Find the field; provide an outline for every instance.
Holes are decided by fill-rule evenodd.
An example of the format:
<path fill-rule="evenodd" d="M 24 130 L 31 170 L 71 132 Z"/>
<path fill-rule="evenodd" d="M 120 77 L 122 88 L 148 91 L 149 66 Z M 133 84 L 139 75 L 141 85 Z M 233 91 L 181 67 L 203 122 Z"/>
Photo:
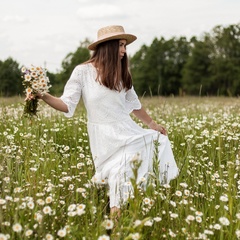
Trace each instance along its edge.
<path fill-rule="evenodd" d="M 154 119 L 167 127 L 176 160 L 180 170 L 179 176 L 168 185 L 161 186 L 154 176 L 149 180 L 148 188 L 144 191 L 132 181 L 135 190 L 133 198 L 129 199 L 129 203 L 123 206 L 121 215 L 117 222 L 112 221 L 109 216 L 108 195 L 107 189 L 104 185 L 96 186 L 91 180 L 94 173 L 94 167 L 90 152 L 86 124 L 86 116 L 84 108 L 80 104 L 73 118 L 65 118 L 61 113 L 57 112 L 41 102 L 38 118 L 30 120 L 22 117 L 23 107 L 23 102 L 22 98 L 0 99 L 0 117 L 2 123 L 0 127 L 0 240 L 7 239 L 84 239 L 88 240 L 125 239 L 142 239 L 146 240 L 157 239 L 212 239 L 229 240 L 240 239 L 240 98 L 206 98 L 202 97 L 164 98 L 141 98 L 142 103 Z"/>

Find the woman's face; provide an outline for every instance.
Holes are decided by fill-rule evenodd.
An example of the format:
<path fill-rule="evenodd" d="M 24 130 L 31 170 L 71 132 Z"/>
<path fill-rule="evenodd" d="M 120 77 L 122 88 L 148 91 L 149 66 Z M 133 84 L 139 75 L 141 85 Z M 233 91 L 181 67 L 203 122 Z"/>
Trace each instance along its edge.
<path fill-rule="evenodd" d="M 121 59 L 123 58 L 126 52 L 126 42 L 127 44 L 126 40 L 122 39 L 120 40 L 119 41 L 119 55 Z"/>

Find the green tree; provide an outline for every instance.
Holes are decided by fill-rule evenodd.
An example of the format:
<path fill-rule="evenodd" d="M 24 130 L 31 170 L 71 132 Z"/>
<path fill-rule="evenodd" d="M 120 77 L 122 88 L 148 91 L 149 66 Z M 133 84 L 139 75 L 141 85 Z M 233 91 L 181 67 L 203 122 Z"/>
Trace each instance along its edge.
<path fill-rule="evenodd" d="M 205 95 L 206 93 L 210 94 L 214 92 L 211 91 L 213 83 L 211 76 L 211 61 L 212 47 L 206 36 L 204 41 L 198 41 L 195 37 L 191 39 L 191 48 L 190 52 L 189 57 L 183 69 L 182 86 L 185 93 L 192 95 L 196 95 L 201 94 L 201 91 L 204 91 Z"/>
<path fill-rule="evenodd" d="M 130 67 L 133 78 L 134 86 L 137 93 L 141 95 L 144 95 L 146 91 L 147 88 L 148 90 L 148 84 L 146 71 L 145 60 L 146 55 L 148 48 L 146 45 L 143 45 L 140 49 L 140 50 L 136 52 L 132 58 L 130 58 Z"/>
<path fill-rule="evenodd" d="M 147 67 L 147 69 L 146 73 L 148 74 L 147 79 L 148 83 L 148 87 L 151 95 L 158 95 L 162 93 L 164 79 L 163 78 L 163 69 L 165 58 L 165 48 L 164 50 L 165 44 L 165 39 L 162 37 L 159 41 L 156 37 L 150 46 L 146 55 L 146 59 L 145 63 Z"/>
<path fill-rule="evenodd" d="M 164 57 L 164 51 L 162 51 L 163 45 L 166 39 L 162 38 L 159 41 L 156 37 L 148 48 L 145 44 L 133 57 L 131 60 L 132 71 L 135 82 L 135 86 L 138 94 L 144 95 L 142 94 L 152 95 L 159 95 L 161 86 L 162 76 L 162 69 Z"/>
<path fill-rule="evenodd" d="M 55 93 L 61 93 L 63 90 L 64 86 L 66 82 L 69 78 L 74 68 L 78 65 L 86 61 L 90 58 L 90 52 L 87 48 L 88 44 L 89 46 L 89 41 L 86 39 L 85 41 L 80 43 L 80 45 L 75 52 L 67 54 L 67 55 L 65 58 L 62 62 L 62 71 L 61 69 L 60 73 L 57 73 L 52 84 Z"/>
<path fill-rule="evenodd" d="M 0 61 L 0 92 L 1 96 L 7 97 L 15 95 L 21 94 L 23 93 L 23 89 L 21 75 L 21 71 L 19 67 L 19 64 L 11 58 L 8 58 L 8 59 L 4 61 Z"/>
<path fill-rule="evenodd" d="M 169 40 L 165 40 L 164 38 L 159 39 L 155 38 L 152 43 L 149 47 L 144 46 L 135 54 L 131 60 L 132 65 L 132 70 L 133 74 L 136 84 L 135 83 L 136 88 L 140 94 L 146 93 L 152 95 L 160 95 L 178 94 L 179 90 L 181 87 L 182 70 L 184 65 L 187 60 L 189 52 L 189 44 L 185 37 L 178 38 L 180 39 L 173 38 Z"/>
<path fill-rule="evenodd" d="M 62 88 L 63 87 L 59 86 L 59 82 L 57 76 L 59 75 L 48 71 L 47 74 L 48 78 L 49 76 L 50 84 L 53 86 L 50 89 L 50 93 L 54 95 L 58 95 L 60 92 Z"/>
<path fill-rule="evenodd" d="M 219 94 L 230 95 L 239 95 L 240 93 L 240 33 L 240 23 L 235 25 L 231 25 L 227 27 L 220 26 L 216 26 L 213 30 L 210 35 L 213 47 L 213 57 L 212 72 L 214 79 L 215 87 Z"/>
<path fill-rule="evenodd" d="M 175 38 L 173 38 L 165 42 L 164 45 L 163 52 L 164 50 L 164 60 L 161 67 L 162 69 L 162 94 L 167 95 L 171 94 L 178 95 L 182 87 L 181 88 L 182 72 L 183 68 L 187 61 L 188 60 L 190 48 L 189 43 L 185 37 L 180 37 L 179 39 Z"/>

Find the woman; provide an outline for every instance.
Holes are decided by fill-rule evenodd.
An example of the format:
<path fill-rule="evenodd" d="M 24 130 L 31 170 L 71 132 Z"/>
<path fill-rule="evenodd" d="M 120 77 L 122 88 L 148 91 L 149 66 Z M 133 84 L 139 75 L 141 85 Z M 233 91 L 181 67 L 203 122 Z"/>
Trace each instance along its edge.
<path fill-rule="evenodd" d="M 160 175 L 159 177 L 162 183 L 167 183 L 178 175 L 178 169 L 173 156 L 166 130 L 163 126 L 156 124 L 143 108 L 133 88 L 131 75 L 128 69 L 128 60 L 126 52 L 126 46 L 136 40 L 135 36 L 130 34 L 126 34 L 122 26 L 110 26 L 99 29 L 98 33 L 98 40 L 89 45 L 89 49 L 94 51 L 89 61 L 75 67 L 64 89 L 63 95 L 59 98 L 53 97 L 51 94 L 37 95 L 43 100 L 52 107 L 60 111 L 64 112 L 66 117 L 73 116 L 76 106 L 82 96 L 87 112 L 88 122 L 88 131 L 92 155 L 94 162 L 96 173 L 93 178 L 96 183 L 105 183 L 109 185 L 109 190 L 111 214 L 120 212 L 121 203 L 125 201 L 131 193 L 130 179 L 133 175 L 132 170 L 132 161 L 141 161 L 141 164 L 138 170 L 137 182 L 146 177 L 148 173 L 152 171 L 153 157 L 155 149 L 153 144 L 156 140 L 159 142 L 158 151 Z M 130 113 L 132 113 L 145 124 L 151 129 L 143 129 L 130 118 Z"/>

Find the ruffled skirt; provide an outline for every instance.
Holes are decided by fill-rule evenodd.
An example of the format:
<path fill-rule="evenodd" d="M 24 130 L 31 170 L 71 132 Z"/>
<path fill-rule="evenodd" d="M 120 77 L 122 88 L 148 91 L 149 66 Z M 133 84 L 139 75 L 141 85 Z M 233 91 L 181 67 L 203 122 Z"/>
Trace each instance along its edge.
<path fill-rule="evenodd" d="M 96 172 L 92 180 L 98 184 L 107 184 L 109 188 L 110 207 L 120 207 L 129 197 L 132 193 L 132 188 L 130 179 L 133 178 L 133 167 L 138 165 L 137 176 L 136 182 L 140 183 L 144 180 L 146 183 L 149 173 L 153 173 L 153 160 L 155 155 L 158 162 L 159 181 L 160 179 L 161 184 L 168 184 L 173 179 L 177 177 L 179 171 L 173 155 L 170 142 L 168 137 L 150 129 L 143 129 L 131 119 L 121 122 L 117 122 L 110 124 L 88 123 L 88 129 L 91 149 L 94 161 Z"/>

